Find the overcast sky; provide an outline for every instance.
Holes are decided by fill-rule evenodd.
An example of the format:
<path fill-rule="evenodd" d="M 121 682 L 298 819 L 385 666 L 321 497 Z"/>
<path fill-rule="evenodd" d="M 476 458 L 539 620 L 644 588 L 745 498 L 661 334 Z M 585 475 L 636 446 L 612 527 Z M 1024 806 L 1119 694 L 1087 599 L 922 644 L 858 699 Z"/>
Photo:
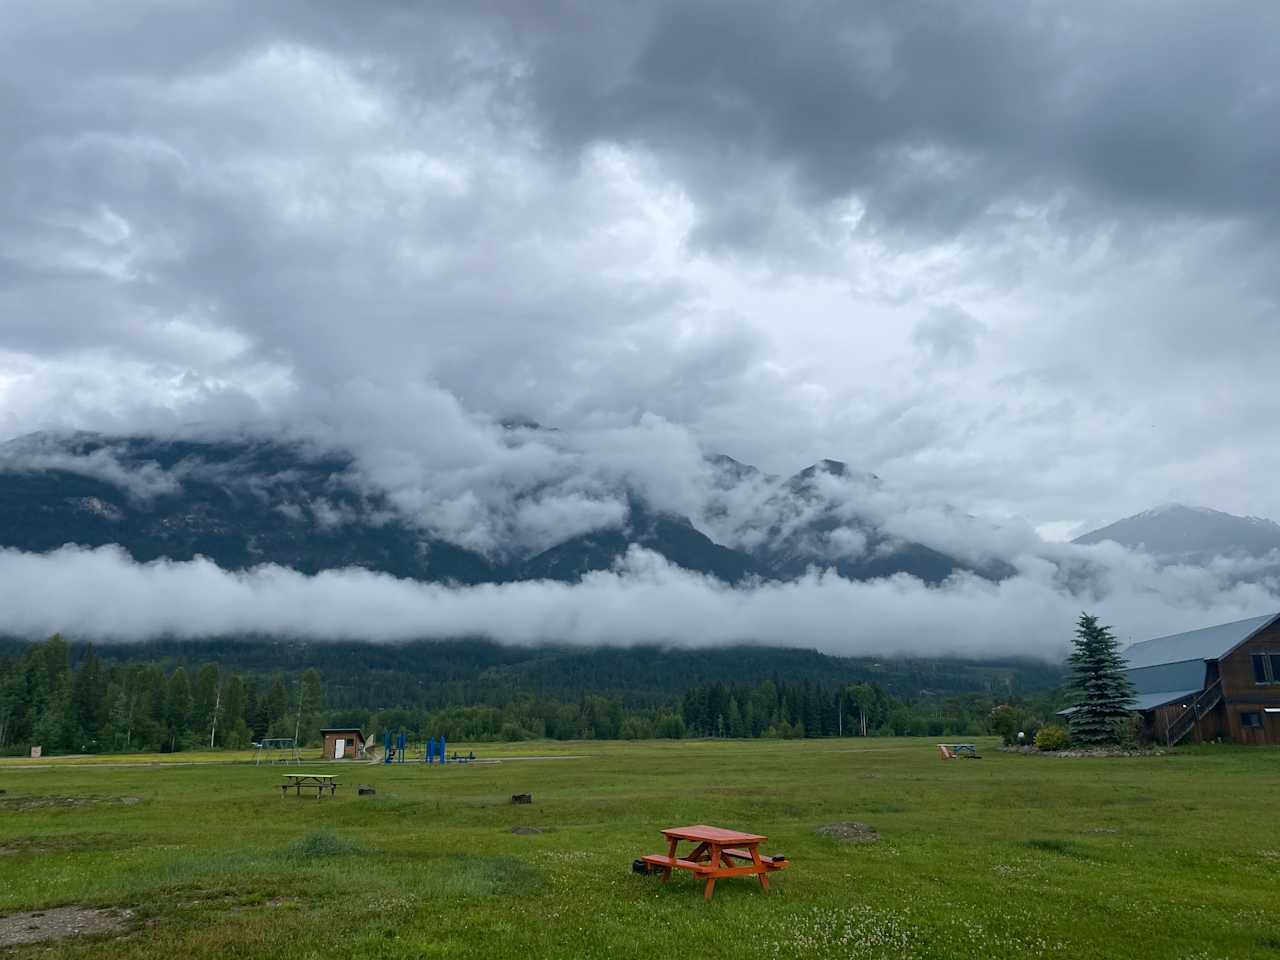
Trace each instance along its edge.
<path fill-rule="evenodd" d="M 582 437 L 592 456 L 648 472 L 678 506 L 683 470 L 713 450 L 785 475 L 826 456 L 878 474 L 905 500 L 948 504 L 1060 538 L 1173 499 L 1280 519 L 1280 187 L 1280 5 L 1265 3 L 702 3 L 219 3 L 8 1 L 0 28 L 0 440 L 41 429 L 286 431 L 351 448 L 388 487 L 433 470 L 463 478 L 539 474 L 495 437 L 495 420 L 526 417 Z"/>

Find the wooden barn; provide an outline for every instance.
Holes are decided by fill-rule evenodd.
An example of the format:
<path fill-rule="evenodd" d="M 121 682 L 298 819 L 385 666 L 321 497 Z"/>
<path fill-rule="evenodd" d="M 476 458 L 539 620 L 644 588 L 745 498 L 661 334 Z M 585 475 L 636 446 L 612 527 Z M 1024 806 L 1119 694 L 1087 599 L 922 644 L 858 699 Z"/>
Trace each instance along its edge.
<path fill-rule="evenodd" d="M 323 757 L 328 760 L 353 759 L 365 759 L 365 738 L 361 730 L 357 728 L 323 728 L 321 732 L 324 742 Z"/>
<path fill-rule="evenodd" d="M 1170 744 L 1185 740 L 1200 742 L 1220 739 L 1249 744 L 1280 744 L 1280 614 L 1272 614 L 1136 643 L 1122 653 L 1128 664 L 1127 673 L 1137 689 L 1137 709 L 1142 715 L 1148 737 L 1158 742 Z"/>

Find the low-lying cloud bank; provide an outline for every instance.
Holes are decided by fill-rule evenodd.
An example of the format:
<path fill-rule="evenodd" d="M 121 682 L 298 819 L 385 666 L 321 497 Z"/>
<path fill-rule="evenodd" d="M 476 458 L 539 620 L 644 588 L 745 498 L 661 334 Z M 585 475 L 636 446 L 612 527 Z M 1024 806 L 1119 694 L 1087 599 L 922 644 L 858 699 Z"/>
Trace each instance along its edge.
<path fill-rule="evenodd" d="M 1221 568 L 1160 567 L 1142 556 L 1105 545 L 1078 550 L 1106 571 L 1068 585 L 1057 566 L 1034 558 L 1015 576 L 998 583 L 960 575 L 933 589 L 908 576 L 859 583 L 816 571 L 797 581 L 733 588 L 673 566 L 654 554 L 634 547 L 616 569 L 587 575 L 577 584 L 540 581 L 461 587 L 413 582 L 358 569 L 329 570 L 311 577 L 273 564 L 231 573 L 208 561 L 135 563 L 120 548 L 65 548 L 42 555 L 0 549 L 0 633 L 34 637 L 60 631 L 75 638 L 126 641 L 162 636 L 191 638 L 254 632 L 326 640 L 398 641 L 416 638 L 483 637 L 506 643 L 722 645 L 743 642 L 817 649 L 831 654 L 990 657 L 1024 656 L 1057 661 L 1065 652 L 1073 621 L 1083 607 L 1101 614 L 1126 641 L 1280 609 L 1280 595 L 1273 584 L 1226 583 Z"/>

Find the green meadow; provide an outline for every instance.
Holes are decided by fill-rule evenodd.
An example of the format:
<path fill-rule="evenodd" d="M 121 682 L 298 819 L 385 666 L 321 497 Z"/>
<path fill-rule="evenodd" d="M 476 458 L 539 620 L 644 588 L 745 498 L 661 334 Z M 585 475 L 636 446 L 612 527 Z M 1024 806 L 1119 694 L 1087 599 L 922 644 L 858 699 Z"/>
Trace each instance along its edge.
<path fill-rule="evenodd" d="M 0 762 L 0 917 L 70 905 L 129 910 L 123 930 L 9 948 L 4 957 L 181 957 L 918 957 L 1207 958 L 1280 957 L 1280 750 L 1225 747 L 1184 749 L 1152 757 L 1068 759 L 1003 753 L 984 741 L 983 759 L 942 762 L 932 741 L 876 738 L 852 740 L 610 742 L 449 745 L 500 762 L 450 766 L 310 763 L 303 769 L 339 773 L 336 799 L 280 797 L 284 769 L 222 754 L 33 762 Z M 792 863 L 764 894 L 752 879 L 722 879 L 710 903 L 693 877 L 678 872 L 669 884 L 630 872 L 633 858 L 662 849 L 660 827 L 707 823 L 766 834 L 765 852 L 784 852 Z M 846 820 L 867 825 L 879 839 L 848 844 L 815 831 Z M 510 804 L 512 793 L 533 793 L 531 806 Z M 356 796 L 357 783 L 375 787 L 376 796 Z"/>

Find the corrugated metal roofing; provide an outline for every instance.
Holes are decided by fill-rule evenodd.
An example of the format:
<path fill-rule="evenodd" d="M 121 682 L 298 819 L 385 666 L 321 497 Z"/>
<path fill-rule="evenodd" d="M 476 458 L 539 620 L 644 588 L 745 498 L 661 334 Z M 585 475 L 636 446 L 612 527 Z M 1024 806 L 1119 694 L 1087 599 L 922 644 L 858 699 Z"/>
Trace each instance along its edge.
<path fill-rule="evenodd" d="M 1189 704 L 1191 699 L 1200 692 L 1201 688 L 1197 687 L 1192 689 L 1183 691 L 1168 691 L 1145 694 L 1139 694 L 1135 699 L 1135 703 L 1132 709 L 1139 711 L 1150 710 L 1171 702 L 1177 702 Z"/>
<path fill-rule="evenodd" d="M 1204 660 L 1196 659 L 1170 664 L 1159 664 L 1143 668 L 1128 669 L 1126 673 L 1139 695 L 1164 691 L 1191 689 L 1201 689 L 1204 685 L 1206 677 L 1206 665 Z"/>
<path fill-rule="evenodd" d="M 1218 659 L 1260 630 L 1280 618 L 1280 613 L 1267 615 L 1153 639 L 1131 645 L 1122 653 L 1131 669 L 1196 660 Z"/>

